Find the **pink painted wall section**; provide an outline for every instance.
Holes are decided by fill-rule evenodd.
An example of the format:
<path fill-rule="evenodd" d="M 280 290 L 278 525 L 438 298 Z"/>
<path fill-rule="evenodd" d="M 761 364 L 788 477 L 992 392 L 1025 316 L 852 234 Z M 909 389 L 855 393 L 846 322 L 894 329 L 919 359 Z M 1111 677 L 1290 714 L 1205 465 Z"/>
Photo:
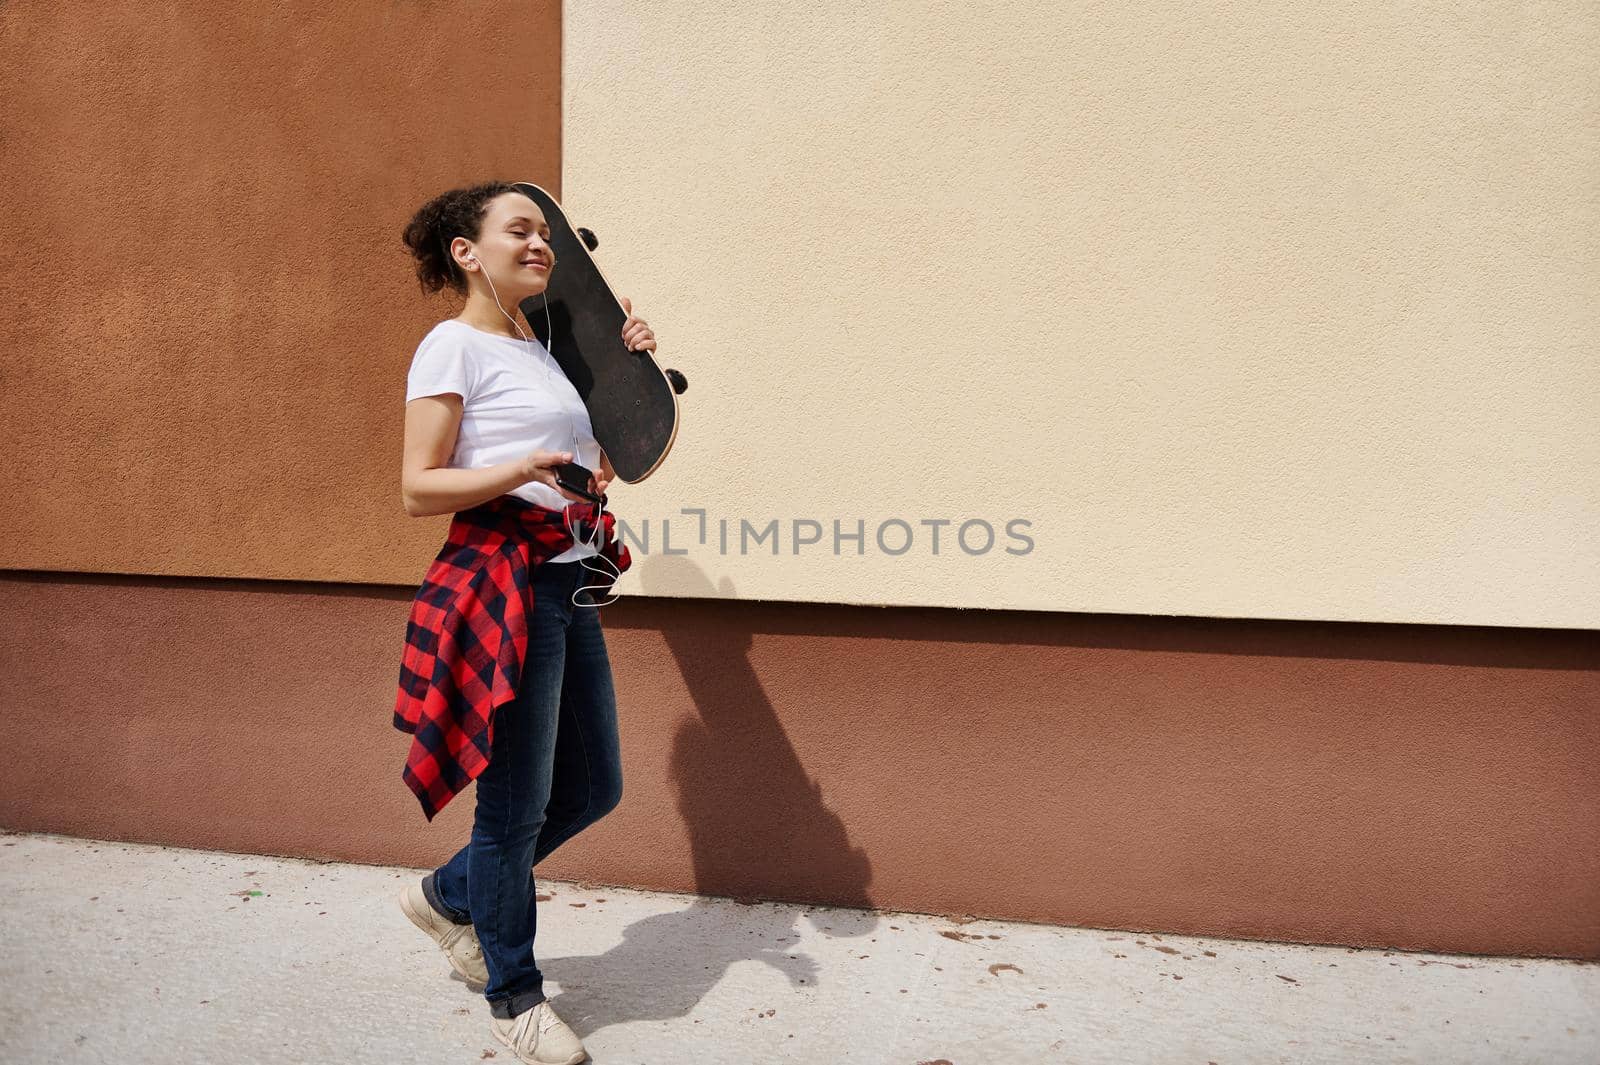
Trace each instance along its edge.
<path fill-rule="evenodd" d="M 540 875 L 640 887 L 1191 934 L 1481 953 L 1600 958 L 1600 638 L 1577 631 L 1167 619 L 633 598 L 604 609 L 622 716 L 625 786 L 620 808 L 539 866 Z M 0 776 L 0 821 L 7 827 L 230 850 L 427 866 L 466 841 L 475 793 L 469 788 L 429 826 L 399 776 L 409 738 L 389 724 L 410 588 L 11 573 L 0 579 L 0 646 L 6 647 L 8 771 Z"/>

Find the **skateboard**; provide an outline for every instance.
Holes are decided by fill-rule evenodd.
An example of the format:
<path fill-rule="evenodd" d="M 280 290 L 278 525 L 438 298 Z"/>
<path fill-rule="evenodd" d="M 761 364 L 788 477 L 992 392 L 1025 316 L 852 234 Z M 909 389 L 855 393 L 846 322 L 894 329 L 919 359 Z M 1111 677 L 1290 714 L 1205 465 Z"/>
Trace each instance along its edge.
<path fill-rule="evenodd" d="M 627 314 L 590 253 L 599 243 L 592 231 L 574 228 L 557 201 L 540 186 L 520 181 L 513 186 L 539 206 L 551 231 L 548 242 L 556 259 L 544 294 L 524 299 L 519 306 L 540 341 L 548 349 L 586 405 L 595 437 L 621 481 L 639 483 L 660 467 L 676 439 L 679 415 L 677 396 L 687 388 L 687 380 L 675 369 L 662 370 L 649 350 L 629 350 L 621 336 Z"/>

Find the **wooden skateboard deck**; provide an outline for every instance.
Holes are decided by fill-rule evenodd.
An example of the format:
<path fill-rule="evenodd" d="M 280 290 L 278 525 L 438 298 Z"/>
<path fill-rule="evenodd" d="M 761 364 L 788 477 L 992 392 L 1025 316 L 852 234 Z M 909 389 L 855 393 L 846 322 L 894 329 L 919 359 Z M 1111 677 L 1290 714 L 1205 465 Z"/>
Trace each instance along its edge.
<path fill-rule="evenodd" d="M 676 370 L 662 371 L 649 350 L 630 351 L 621 337 L 627 314 L 590 252 L 598 244 L 591 232 L 575 229 L 556 200 L 540 186 L 518 181 L 513 186 L 538 204 L 550 228 L 549 243 L 556 260 L 544 294 L 523 300 L 520 307 L 541 343 L 545 345 L 576 389 L 588 409 L 594 435 L 621 481 L 639 483 L 660 467 L 674 443 L 678 427 L 678 394 L 687 384 Z"/>

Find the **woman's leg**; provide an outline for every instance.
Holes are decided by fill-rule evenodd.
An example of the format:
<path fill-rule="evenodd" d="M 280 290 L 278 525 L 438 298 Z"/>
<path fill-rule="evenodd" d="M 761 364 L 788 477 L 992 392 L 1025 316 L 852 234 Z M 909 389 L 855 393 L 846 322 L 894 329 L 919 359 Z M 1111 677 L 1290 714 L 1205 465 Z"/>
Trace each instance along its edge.
<path fill-rule="evenodd" d="M 517 701 L 497 710 L 495 743 L 490 765 L 479 778 L 479 807 L 472 840 L 423 883 L 430 902 L 453 919 L 466 922 L 468 913 L 478 914 L 484 892 L 473 892 L 474 855 L 484 851 L 482 825 L 493 824 L 498 811 L 484 811 L 485 796 L 493 807 L 504 789 L 492 778 L 486 792 L 484 781 L 502 754 L 501 726 L 515 706 L 524 717 L 537 701 L 544 709 L 531 715 L 555 721 L 553 747 L 545 758 L 542 747 L 531 757 L 548 763 L 544 816 L 526 868 L 530 870 L 550 852 L 616 807 L 621 797 L 621 762 L 613 678 L 597 609 L 571 605 L 573 586 L 583 580 L 571 564 L 548 564 L 535 570 L 535 608 L 553 630 L 559 617 L 564 633 L 557 705 L 551 708 L 548 688 L 540 700 L 526 699 L 532 690 L 524 683 Z M 531 943 L 538 924 L 535 882 L 531 875 L 526 878 L 527 979 L 521 992 L 497 984 L 493 961 L 485 994 L 494 1005 L 496 995 L 505 999 L 504 1008 L 522 1012 L 542 999 L 542 978 L 533 959 Z M 487 962 L 493 952 L 480 926 L 479 933 Z M 523 675 L 533 668 L 535 633 L 530 631 L 530 664 Z M 548 679 L 552 672 L 548 661 L 537 670 Z M 538 985 L 538 996 L 526 991 Z"/>
<path fill-rule="evenodd" d="M 470 842 L 461 848 L 444 864 L 425 877 L 422 883 L 423 894 L 432 906 L 457 924 L 470 924 L 470 902 L 467 884 L 467 877 L 471 846 Z"/>
<path fill-rule="evenodd" d="M 516 698 L 496 708 L 489 764 L 477 778 L 477 803 L 471 837 L 466 850 L 466 890 L 468 909 L 481 946 L 490 979 L 483 992 L 495 1016 L 510 1018 L 544 1001 L 543 978 L 532 953 L 537 923 L 529 871 L 550 798 L 571 605 L 560 589 L 572 586 L 566 567 L 536 566 L 527 650 Z M 455 904 L 450 889 L 442 891 L 446 904 Z"/>
<path fill-rule="evenodd" d="M 569 634 L 552 774 L 552 791 L 531 863 L 534 868 L 551 852 L 614 809 L 620 803 L 622 784 L 617 717 L 611 671 L 597 617 L 593 625 L 575 615 Z M 470 841 L 423 881 L 423 891 L 429 902 L 456 923 L 471 923 L 469 912 L 468 870 L 472 846 Z"/>
<path fill-rule="evenodd" d="M 613 679 L 598 609 L 582 606 L 575 608 L 568 632 L 550 798 L 533 858 L 534 866 L 567 840 L 602 818 L 621 802 L 622 779 L 618 722 Z"/>

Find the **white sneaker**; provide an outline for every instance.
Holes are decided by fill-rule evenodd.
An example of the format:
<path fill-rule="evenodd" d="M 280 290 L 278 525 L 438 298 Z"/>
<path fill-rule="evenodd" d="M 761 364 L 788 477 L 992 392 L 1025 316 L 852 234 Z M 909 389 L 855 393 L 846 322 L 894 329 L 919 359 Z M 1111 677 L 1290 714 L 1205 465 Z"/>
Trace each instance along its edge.
<path fill-rule="evenodd" d="M 409 920 L 435 940 L 444 952 L 452 968 L 465 979 L 480 986 L 488 985 L 489 976 L 478 938 L 472 925 L 456 924 L 433 908 L 419 882 L 414 882 L 403 889 L 399 896 L 399 905 Z"/>
<path fill-rule="evenodd" d="M 556 1013 L 546 1000 L 509 1020 L 491 1015 L 491 1030 L 496 1039 L 513 1050 L 519 1061 L 531 1065 L 578 1065 L 589 1057 L 575 1032 Z"/>

